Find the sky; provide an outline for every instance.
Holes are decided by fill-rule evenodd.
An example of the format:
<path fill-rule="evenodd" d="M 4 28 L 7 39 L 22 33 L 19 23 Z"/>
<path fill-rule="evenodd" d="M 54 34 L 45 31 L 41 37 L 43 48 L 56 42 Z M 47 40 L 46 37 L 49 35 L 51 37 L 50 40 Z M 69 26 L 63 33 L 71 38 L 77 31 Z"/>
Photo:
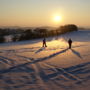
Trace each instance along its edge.
<path fill-rule="evenodd" d="M 68 24 L 73 24 L 84 27 L 90 27 L 90 0 L 0 0 L 0 26 L 19 26 L 24 27 L 24 26 L 28 27 L 37 26 L 52 26 L 54 27 L 63 25 Z M 58 23 L 58 20 L 57 22 L 53 20 L 55 15 L 61 17 L 61 19 Z"/>

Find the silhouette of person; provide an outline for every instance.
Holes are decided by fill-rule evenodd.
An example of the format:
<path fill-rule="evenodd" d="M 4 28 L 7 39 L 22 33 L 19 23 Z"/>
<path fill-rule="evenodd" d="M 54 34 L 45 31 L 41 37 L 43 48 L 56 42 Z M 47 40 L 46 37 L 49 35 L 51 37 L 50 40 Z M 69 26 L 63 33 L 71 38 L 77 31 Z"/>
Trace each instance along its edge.
<path fill-rule="evenodd" d="M 71 49 L 72 44 L 72 40 L 70 38 L 68 41 L 69 49 Z"/>
<path fill-rule="evenodd" d="M 46 43 L 46 39 L 44 37 L 43 42 L 43 47 L 47 47 Z"/>

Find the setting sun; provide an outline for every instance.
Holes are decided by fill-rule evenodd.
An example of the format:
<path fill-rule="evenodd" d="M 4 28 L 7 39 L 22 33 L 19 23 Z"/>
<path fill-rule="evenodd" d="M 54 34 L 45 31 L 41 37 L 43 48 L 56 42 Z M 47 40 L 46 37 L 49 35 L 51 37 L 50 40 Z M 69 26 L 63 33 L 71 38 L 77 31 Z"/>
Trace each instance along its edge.
<path fill-rule="evenodd" d="M 61 21 L 62 17 L 60 16 L 54 16 L 54 21 L 57 22 Z"/>

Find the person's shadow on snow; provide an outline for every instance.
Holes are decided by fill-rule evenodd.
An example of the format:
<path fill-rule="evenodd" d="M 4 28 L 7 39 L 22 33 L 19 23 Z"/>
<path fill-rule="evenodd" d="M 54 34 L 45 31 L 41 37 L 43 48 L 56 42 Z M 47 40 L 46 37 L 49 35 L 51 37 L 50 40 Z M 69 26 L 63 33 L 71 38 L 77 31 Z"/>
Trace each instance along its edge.
<path fill-rule="evenodd" d="M 80 53 L 73 49 L 70 49 L 72 52 L 80 58 L 82 59 L 82 55 L 81 57 Z"/>
<path fill-rule="evenodd" d="M 34 62 L 38 62 L 52 58 L 60 54 L 64 53 L 69 49 L 67 48 L 61 51 L 59 51 L 48 56 L 42 58 L 38 58 L 37 61 Z"/>
<path fill-rule="evenodd" d="M 35 54 L 36 54 L 44 50 L 45 48 L 46 47 L 42 47 L 36 51 Z"/>

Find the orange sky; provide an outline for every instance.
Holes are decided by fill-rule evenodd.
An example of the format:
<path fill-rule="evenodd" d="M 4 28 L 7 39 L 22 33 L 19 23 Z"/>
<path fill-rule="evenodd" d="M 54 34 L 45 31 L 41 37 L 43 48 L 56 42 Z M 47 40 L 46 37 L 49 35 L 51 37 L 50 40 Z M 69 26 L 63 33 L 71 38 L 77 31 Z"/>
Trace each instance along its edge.
<path fill-rule="evenodd" d="M 75 24 L 79 26 L 88 27 L 90 27 L 90 9 L 89 11 L 90 5 L 90 0 L 0 0 L 0 26 L 58 26 L 66 24 Z M 60 15 L 62 18 L 63 19 L 59 22 L 57 22 L 53 21 L 53 15 L 56 15 L 54 14 Z"/>

